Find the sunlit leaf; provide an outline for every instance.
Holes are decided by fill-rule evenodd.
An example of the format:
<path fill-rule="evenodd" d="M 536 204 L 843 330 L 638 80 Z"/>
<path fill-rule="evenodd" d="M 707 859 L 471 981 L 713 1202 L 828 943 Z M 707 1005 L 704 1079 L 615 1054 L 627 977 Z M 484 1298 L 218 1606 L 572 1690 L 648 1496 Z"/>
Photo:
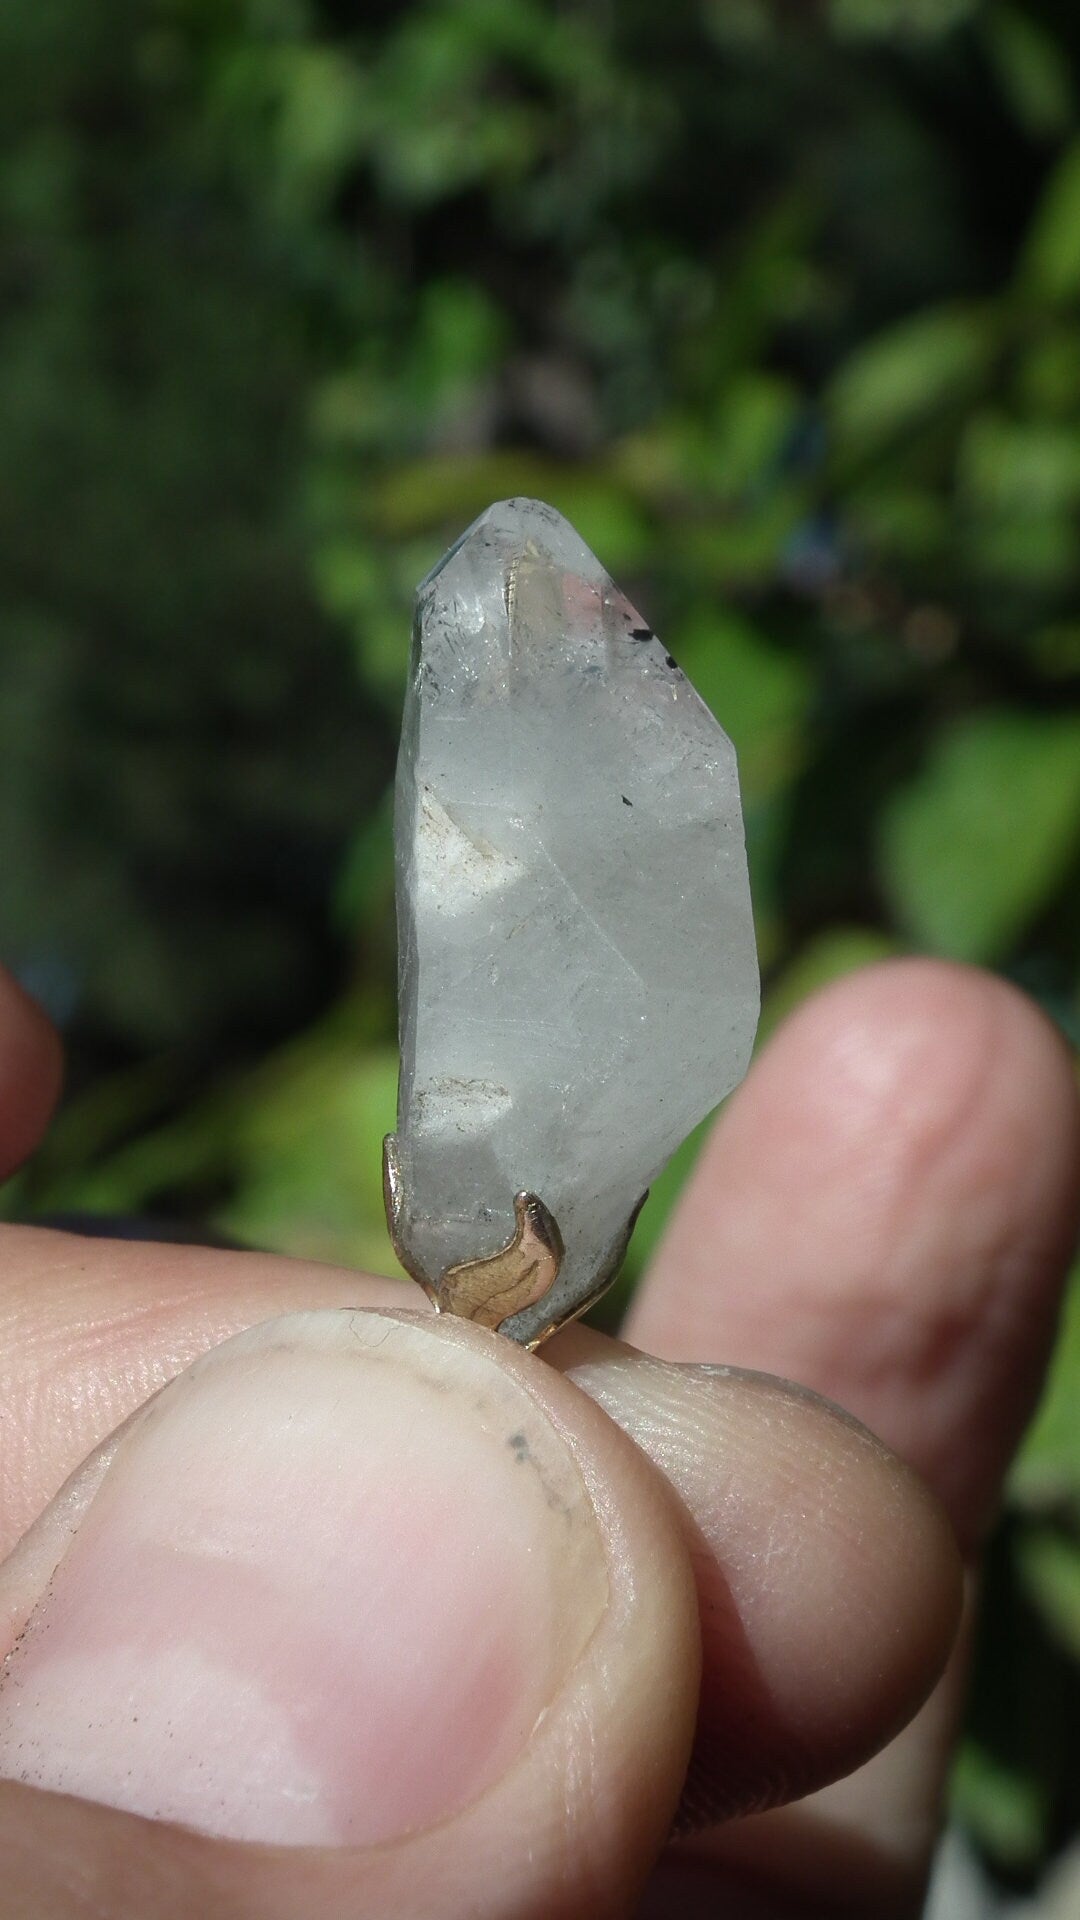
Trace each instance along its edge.
<path fill-rule="evenodd" d="M 981 961 L 999 960 L 1060 882 L 1080 837 L 1080 717 L 1039 715 L 994 709 L 973 714 L 947 727 L 931 741 L 919 774 L 897 791 L 884 812 L 879 841 L 882 876 L 901 926 L 919 943 L 948 957 Z"/>
<path fill-rule="evenodd" d="M 790 781 L 800 765 L 804 728 L 814 691 L 813 673 L 806 658 L 776 645 L 746 618 L 729 609 L 700 607 L 671 636 L 671 646 L 685 672 L 737 745 L 743 796 L 752 800 Z"/>
<path fill-rule="evenodd" d="M 388 470 L 374 490 L 371 509 L 379 529 L 396 536 L 424 527 L 439 529 L 453 538 L 494 500 L 522 494 L 545 499 L 568 517 L 613 573 L 639 564 L 650 546 L 647 523 L 626 488 L 599 471 L 522 452 L 496 452 L 467 458 L 434 457 Z"/>
<path fill-rule="evenodd" d="M 397 1271 L 385 1228 L 381 1176 L 383 1136 L 394 1126 L 398 1058 L 392 1050 L 364 1051 L 349 1042 L 347 1033 L 330 1031 L 298 1045 L 264 1071 L 245 1102 L 242 1123 L 233 1144 L 237 1183 L 232 1198 L 214 1214 L 215 1224 L 242 1242 L 280 1252 L 388 1273 Z"/>
<path fill-rule="evenodd" d="M 958 480 L 972 511 L 988 511 L 1032 521 L 1062 509 L 1068 510 L 1080 503 L 1080 429 L 1061 421 L 1024 421 L 982 410 L 972 415 L 961 439 L 958 462 Z"/>

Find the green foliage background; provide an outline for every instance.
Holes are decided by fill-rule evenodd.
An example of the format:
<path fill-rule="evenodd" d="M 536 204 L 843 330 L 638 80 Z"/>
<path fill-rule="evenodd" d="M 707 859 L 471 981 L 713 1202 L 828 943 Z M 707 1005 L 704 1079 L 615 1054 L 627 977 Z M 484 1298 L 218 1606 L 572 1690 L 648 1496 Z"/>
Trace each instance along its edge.
<path fill-rule="evenodd" d="M 564 510 L 643 606 L 736 738 L 743 774 L 768 1023 L 816 984 L 868 958 L 912 947 L 1003 968 L 1077 1036 L 1080 1002 L 1080 19 L 1069 0 L 423 0 L 7 0 L 0 19 L 0 932 L 4 953 L 68 1029 L 70 1097 L 48 1150 L 7 1196 L 8 1210 L 164 1213 L 297 1253 L 385 1265 L 377 1163 L 394 1096 L 392 888 L 388 800 L 412 584 L 476 510 L 507 492 L 537 492 Z M 995 1546 L 971 1730 L 955 1783 L 958 1811 L 999 1873 L 1030 1878 L 1080 1821 L 1080 1297 Z M 688 1163 L 684 1154 L 642 1223 L 640 1260 Z"/>

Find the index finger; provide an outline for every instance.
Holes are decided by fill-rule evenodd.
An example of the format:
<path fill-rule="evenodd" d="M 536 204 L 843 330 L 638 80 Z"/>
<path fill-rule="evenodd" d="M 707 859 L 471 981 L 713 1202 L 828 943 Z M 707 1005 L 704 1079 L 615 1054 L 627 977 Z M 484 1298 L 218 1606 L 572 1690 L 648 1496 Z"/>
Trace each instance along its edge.
<path fill-rule="evenodd" d="M 633 1308 L 627 1336 L 651 1352 L 679 1359 L 710 1359 L 779 1373 L 820 1391 L 853 1412 L 923 1473 L 945 1503 L 962 1540 L 973 1544 L 994 1515 L 1001 1479 L 1039 1388 L 1077 1228 L 1080 1161 L 1080 1113 L 1071 1063 L 1060 1037 L 1027 998 L 997 978 L 959 967 L 912 959 L 867 969 L 816 995 L 779 1030 L 724 1113 Z"/>

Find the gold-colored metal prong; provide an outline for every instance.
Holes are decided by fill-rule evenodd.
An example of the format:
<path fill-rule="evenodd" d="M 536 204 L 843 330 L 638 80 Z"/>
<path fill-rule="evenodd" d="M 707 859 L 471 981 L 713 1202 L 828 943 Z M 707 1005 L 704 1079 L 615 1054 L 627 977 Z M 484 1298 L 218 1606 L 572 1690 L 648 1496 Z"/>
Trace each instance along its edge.
<path fill-rule="evenodd" d="M 401 1229 L 404 1206 L 403 1180 L 396 1136 L 388 1133 L 383 1142 L 383 1192 L 388 1232 L 396 1255 L 403 1269 L 420 1285 L 438 1311 L 449 1312 L 495 1330 L 506 1319 L 541 1300 L 555 1282 L 563 1257 L 563 1244 L 557 1222 L 542 1200 L 535 1194 L 520 1191 L 514 1198 L 515 1230 L 504 1247 L 492 1256 L 451 1265 L 435 1281 L 421 1268 L 406 1245 Z"/>
<path fill-rule="evenodd" d="M 521 1192 L 514 1197 L 515 1231 L 504 1247 L 491 1257 L 459 1263 L 446 1269 L 437 1285 L 440 1308 L 496 1330 L 504 1321 L 541 1300 L 554 1284 L 564 1255 L 560 1230 L 552 1214 L 536 1194 Z"/>
<path fill-rule="evenodd" d="M 616 1243 L 605 1268 L 591 1292 L 582 1300 L 541 1327 L 539 1331 L 523 1343 L 527 1351 L 533 1352 L 562 1329 L 588 1314 L 612 1285 L 622 1265 L 635 1225 L 649 1195 L 647 1188 L 636 1204 L 623 1232 Z"/>
<path fill-rule="evenodd" d="M 555 1284 L 565 1253 L 559 1225 L 545 1203 L 534 1193 L 521 1191 L 514 1198 L 515 1229 L 505 1245 L 491 1256 L 452 1264 L 434 1281 L 415 1261 L 404 1241 L 401 1230 L 404 1202 L 403 1177 L 395 1134 L 384 1139 L 383 1172 L 384 1198 L 389 1235 L 401 1266 L 421 1286 L 438 1312 L 447 1312 L 493 1330 L 542 1301 Z M 636 1221 L 647 1196 L 645 1192 L 614 1245 L 594 1288 L 583 1300 L 555 1316 L 522 1343 L 530 1352 L 593 1307 L 609 1286 L 620 1268 Z"/>
<path fill-rule="evenodd" d="M 414 1259 L 405 1245 L 400 1230 L 404 1199 L 402 1176 L 396 1136 L 390 1133 L 383 1138 L 383 1195 L 388 1233 L 396 1256 L 404 1271 L 419 1285 L 438 1310 L 440 1305 L 435 1285 Z"/>

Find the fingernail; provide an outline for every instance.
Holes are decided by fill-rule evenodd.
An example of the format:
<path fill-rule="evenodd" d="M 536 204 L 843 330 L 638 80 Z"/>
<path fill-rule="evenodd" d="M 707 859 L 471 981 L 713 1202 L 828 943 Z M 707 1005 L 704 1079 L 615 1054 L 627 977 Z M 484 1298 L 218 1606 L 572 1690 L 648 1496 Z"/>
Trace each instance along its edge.
<path fill-rule="evenodd" d="M 496 1343 L 444 1338 L 434 1327 L 367 1314 L 316 1313 L 271 1323 L 228 1343 L 169 1386 L 127 1430 L 75 1527 L 57 1510 L 64 1548 L 0 1681 L 0 1774 L 234 1838 L 308 1844 L 373 1844 L 437 1822 L 473 1800 L 511 1765 L 587 1643 L 607 1603 L 607 1570 L 595 1513 L 568 1446 L 532 1397 L 498 1362 Z M 29 1558 L 41 1566 L 46 1515 Z"/>

